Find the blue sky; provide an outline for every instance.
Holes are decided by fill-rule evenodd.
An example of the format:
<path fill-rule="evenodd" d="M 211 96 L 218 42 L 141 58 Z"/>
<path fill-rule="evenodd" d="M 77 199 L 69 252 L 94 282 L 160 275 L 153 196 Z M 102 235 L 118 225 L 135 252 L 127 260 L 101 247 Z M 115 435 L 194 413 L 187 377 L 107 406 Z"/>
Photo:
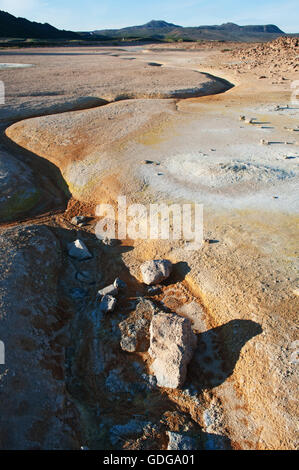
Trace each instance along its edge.
<path fill-rule="evenodd" d="M 286 32 L 299 32 L 299 13 L 298 0 L 252 0 L 248 2 L 237 0 L 215 0 L 211 2 L 207 0 L 151 0 L 147 1 L 135 0 L 0 0 L 0 9 L 18 16 L 22 16 L 34 21 L 47 22 L 59 28 L 75 30 L 89 30 L 111 28 L 117 28 L 144 23 L 153 19 L 160 19 L 185 26 L 195 26 L 207 24 L 219 24 L 230 21 L 240 24 L 275 24 Z"/>

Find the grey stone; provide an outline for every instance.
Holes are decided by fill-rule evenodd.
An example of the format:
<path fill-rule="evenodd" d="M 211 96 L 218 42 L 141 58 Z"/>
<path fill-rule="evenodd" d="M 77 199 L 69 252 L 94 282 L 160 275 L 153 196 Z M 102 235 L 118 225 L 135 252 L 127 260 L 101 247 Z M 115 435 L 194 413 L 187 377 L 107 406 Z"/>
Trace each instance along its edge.
<path fill-rule="evenodd" d="M 149 390 L 151 390 L 157 386 L 157 380 L 155 376 L 150 374 L 143 373 L 141 376 L 141 377 L 144 381 L 146 384 L 146 388 Z"/>
<path fill-rule="evenodd" d="M 104 288 L 99 290 L 97 294 L 98 297 L 102 297 L 106 295 L 116 296 L 118 293 L 118 289 L 114 284 L 110 284 L 112 285 L 107 286 Z"/>
<path fill-rule="evenodd" d="M 100 310 L 104 313 L 108 313 L 113 311 L 116 305 L 116 300 L 113 296 L 109 295 L 104 295 L 101 300 L 100 305 Z"/>
<path fill-rule="evenodd" d="M 78 239 L 73 242 L 69 243 L 68 242 L 67 248 L 68 246 L 68 252 L 69 256 L 76 259 L 80 261 L 86 260 L 92 258 L 91 254 L 82 240 Z"/>
<path fill-rule="evenodd" d="M 167 431 L 167 434 L 169 438 L 169 442 L 168 445 L 167 450 L 196 450 L 195 444 L 195 440 L 189 436 L 175 432 Z"/>
<path fill-rule="evenodd" d="M 110 439 L 112 444 L 115 445 L 120 441 L 125 438 L 138 434 L 142 434 L 147 431 L 153 428 L 153 424 L 148 421 L 139 421 L 132 419 L 128 423 L 121 425 L 117 425 L 113 426 L 110 430 Z"/>
<path fill-rule="evenodd" d="M 121 279 L 118 277 L 117 277 L 114 282 L 113 285 L 118 289 L 123 290 L 127 288 L 127 284 Z"/>
<path fill-rule="evenodd" d="M 157 284 L 164 280 L 168 278 L 171 273 L 172 269 L 172 263 L 167 260 L 150 260 L 152 261 L 147 261 L 142 264 L 140 268 L 143 280 L 144 283 L 148 285 Z"/>
<path fill-rule="evenodd" d="M 117 245 L 118 241 L 115 239 L 111 239 L 107 237 L 105 237 L 101 240 L 102 242 L 105 246 L 109 246 L 112 247 Z"/>
<path fill-rule="evenodd" d="M 190 320 L 176 314 L 161 312 L 153 316 L 150 327 L 150 345 L 149 354 L 154 360 L 151 367 L 157 379 L 158 386 L 173 388 L 177 388 L 182 386 L 186 378 L 188 364 L 192 358 L 197 342 L 196 335 L 193 333 Z"/>

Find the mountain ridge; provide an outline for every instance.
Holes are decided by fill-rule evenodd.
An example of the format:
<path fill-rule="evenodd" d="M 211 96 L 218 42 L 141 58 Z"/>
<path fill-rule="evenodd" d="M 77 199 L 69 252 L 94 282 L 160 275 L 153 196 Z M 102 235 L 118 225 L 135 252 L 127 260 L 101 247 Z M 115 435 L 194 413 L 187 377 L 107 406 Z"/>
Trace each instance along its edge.
<path fill-rule="evenodd" d="M 169 39 L 175 39 L 179 38 L 187 40 L 211 39 L 212 40 L 245 40 L 272 39 L 285 34 L 280 28 L 273 24 L 263 25 L 249 25 L 241 26 L 231 22 L 220 24 L 222 25 L 206 25 L 202 26 L 186 27 L 167 22 L 163 20 L 152 20 L 142 25 L 133 26 L 117 29 L 113 29 L 95 30 L 89 34 L 125 38 L 133 37 L 138 38 Z"/>

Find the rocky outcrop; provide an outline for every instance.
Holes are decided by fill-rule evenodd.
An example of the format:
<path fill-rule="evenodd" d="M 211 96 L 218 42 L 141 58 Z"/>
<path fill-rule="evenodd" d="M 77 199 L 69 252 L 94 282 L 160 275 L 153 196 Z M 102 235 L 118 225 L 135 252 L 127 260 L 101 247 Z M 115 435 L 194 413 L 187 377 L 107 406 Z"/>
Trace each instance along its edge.
<path fill-rule="evenodd" d="M 6 357 L 5 364 L 0 366 L 0 385 L 2 406 L 0 417 L 0 448 L 5 449 L 72 449 L 79 448 L 79 433 L 78 414 L 66 391 L 65 382 L 65 350 L 68 345 L 68 334 L 66 326 L 69 319 L 68 313 L 58 301 L 58 282 L 62 259 L 59 242 L 50 230 L 45 226 L 25 226 L 0 231 L 0 338 L 5 346 Z"/>
<path fill-rule="evenodd" d="M 298 61 L 297 61 L 299 45 L 299 39 L 295 37 L 294 38 L 288 37 L 281 37 L 272 41 L 256 45 L 253 47 L 239 48 L 232 52 L 233 56 L 245 61 L 249 64 L 248 67 L 253 68 L 263 65 L 267 67 L 267 71 L 269 74 L 269 68 L 275 68 L 275 71 L 286 71 L 290 65 L 290 70 L 294 71 L 298 66 Z"/>
<path fill-rule="evenodd" d="M 149 354 L 154 360 L 152 364 L 152 368 L 157 380 L 157 384 L 161 387 L 178 388 L 182 386 L 186 378 L 188 364 L 192 357 L 198 340 L 192 330 L 190 321 L 186 318 L 181 317 L 177 314 L 161 312 L 153 316 L 150 328 L 150 345 Z"/>
<path fill-rule="evenodd" d="M 0 221 L 9 221 L 18 216 L 26 214 L 29 210 L 33 208 L 38 201 L 40 196 L 39 188 L 35 186 L 34 176 L 28 166 L 14 157 L 10 154 L 0 151 Z"/>

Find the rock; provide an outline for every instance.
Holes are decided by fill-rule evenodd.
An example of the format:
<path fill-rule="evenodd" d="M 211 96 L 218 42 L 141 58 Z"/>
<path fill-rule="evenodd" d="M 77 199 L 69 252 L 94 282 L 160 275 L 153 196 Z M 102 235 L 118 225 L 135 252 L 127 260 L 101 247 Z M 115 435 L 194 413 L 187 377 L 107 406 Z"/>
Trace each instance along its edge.
<path fill-rule="evenodd" d="M 127 288 L 127 284 L 124 281 L 117 277 L 114 282 L 113 284 L 115 287 L 116 288 L 120 290 L 123 290 Z"/>
<path fill-rule="evenodd" d="M 150 260 L 152 261 L 147 261 L 142 264 L 140 268 L 143 280 L 146 285 L 157 284 L 164 280 L 168 278 L 171 273 L 172 269 L 172 263 L 167 260 Z"/>
<path fill-rule="evenodd" d="M 116 305 L 116 300 L 113 296 L 109 295 L 104 295 L 100 303 L 100 310 L 104 313 L 108 313 L 113 311 Z"/>
<path fill-rule="evenodd" d="M 129 352 L 143 352 L 148 350 L 150 342 L 149 341 L 149 333 L 150 325 L 155 309 L 154 305 L 148 300 L 141 299 L 138 304 L 135 311 L 125 320 L 118 324 L 121 332 L 121 340 L 120 345 L 123 350 Z"/>
<path fill-rule="evenodd" d="M 108 399 L 112 401 L 118 396 L 125 394 L 130 396 L 129 398 L 135 397 L 137 393 L 144 393 L 144 391 L 151 391 L 156 384 L 155 377 L 153 376 L 147 376 L 147 374 L 142 374 L 147 377 L 142 376 L 136 381 L 132 381 L 132 379 L 128 381 L 124 380 L 124 376 L 126 377 L 128 376 L 128 372 L 127 368 L 119 368 L 110 370 L 108 376 L 105 381 L 105 386 L 109 392 L 109 396 Z"/>
<path fill-rule="evenodd" d="M 155 376 L 150 374 L 143 373 L 141 376 L 141 377 L 144 381 L 146 384 L 146 388 L 147 390 L 151 390 L 157 386 L 157 381 Z"/>
<path fill-rule="evenodd" d="M 76 259 L 80 261 L 86 260 L 92 258 L 91 254 L 88 250 L 84 242 L 79 239 L 78 239 L 71 243 L 68 243 L 68 253 L 71 257 Z"/>
<path fill-rule="evenodd" d="M 193 333 L 190 320 L 173 313 L 165 313 L 161 312 L 153 316 L 150 328 L 150 348 L 148 352 L 153 359 L 152 368 L 157 380 L 157 384 L 162 387 L 177 388 L 182 386 L 186 378 L 188 364 L 192 358 L 197 342 L 196 335 Z"/>
<path fill-rule="evenodd" d="M 112 369 L 113 370 L 110 370 L 107 379 L 106 377 L 105 385 L 111 394 L 122 393 L 129 393 L 130 389 L 130 385 L 122 380 L 122 371 L 119 369 Z"/>
<path fill-rule="evenodd" d="M 69 291 L 70 297 L 74 300 L 81 300 L 85 298 L 87 296 L 88 292 L 87 290 L 80 288 L 71 288 Z"/>
<path fill-rule="evenodd" d="M 146 421 L 139 421 L 132 419 L 128 423 L 121 425 L 117 425 L 113 426 L 110 430 L 110 435 L 111 435 L 110 439 L 112 444 L 115 445 L 120 441 L 129 436 L 132 436 L 138 434 L 142 434 L 146 431 L 148 432 L 153 426 L 152 422 Z"/>
<path fill-rule="evenodd" d="M 118 241 L 119 240 L 113 239 L 111 239 L 107 237 L 105 237 L 101 240 L 102 242 L 105 246 L 109 246 L 112 247 L 117 245 Z"/>
<path fill-rule="evenodd" d="M 75 216 L 71 219 L 71 223 L 74 225 L 80 226 L 84 226 L 86 223 L 86 217 L 84 216 Z"/>
<path fill-rule="evenodd" d="M 97 294 L 97 297 L 102 297 L 106 295 L 109 295 L 114 296 L 118 294 L 118 288 L 113 284 L 107 286 L 102 289 L 99 290 Z"/>
<path fill-rule="evenodd" d="M 195 440 L 189 436 L 184 435 L 176 432 L 167 431 L 167 434 L 169 438 L 169 442 L 168 445 L 167 450 L 196 450 L 195 445 Z"/>
<path fill-rule="evenodd" d="M 81 272 L 77 272 L 75 277 L 78 281 L 86 283 L 91 283 L 92 281 L 90 274 L 88 271 L 79 271 Z"/>
<path fill-rule="evenodd" d="M 123 290 L 127 287 L 126 283 L 119 278 L 116 278 L 113 284 L 107 286 L 103 288 L 98 291 L 97 296 L 98 298 L 103 296 L 106 295 L 117 296 L 119 292 L 119 290 Z"/>
<path fill-rule="evenodd" d="M 149 286 L 147 289 L 148 294 L 151 295 L 157 295 L 161 293 L 161 286 L 157 285 L 159 286 Z"/>

